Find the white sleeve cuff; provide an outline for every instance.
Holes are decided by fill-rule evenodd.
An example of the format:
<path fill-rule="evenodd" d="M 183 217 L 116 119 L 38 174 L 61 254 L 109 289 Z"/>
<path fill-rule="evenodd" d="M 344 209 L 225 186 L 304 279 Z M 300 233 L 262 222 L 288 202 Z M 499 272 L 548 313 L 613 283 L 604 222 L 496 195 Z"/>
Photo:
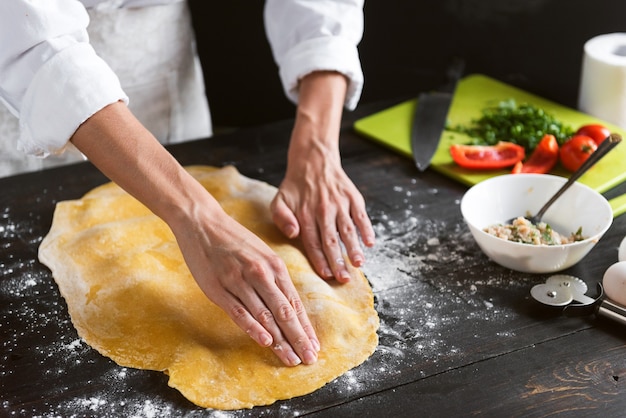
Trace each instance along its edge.
<path fill-rule="evenodd" d="M 345 104 L 346 109 L 353 110 L 359 101 L 363 86 L 363 76 L 358 53 L 353 43 L 341 37 L 329 37 L 311 39 L 301 42 L 284 55 L 280 68 L 280 75 L 287 97 L 296 104 L 298 100 L 298 88 L 299 80 L 308 74 L 315 71 L 336 71 L 345 75 L 349 81 Z"/>
<path fill-rule="evenodd" d="M 97 55 L 90 44 L 77 44 L 58 53 L 43 65 L 34 76 L 27 90 L 22 103 L 20 119 L 20 135 L 18 148 L 28 154 L 44 157 L 48 155 L 62 152 L 78 127 L 91 116 L 108 105 L 121 100 L 128 103 L 128 98 L 122 89 L 119 80 L 107 64 Z"/>

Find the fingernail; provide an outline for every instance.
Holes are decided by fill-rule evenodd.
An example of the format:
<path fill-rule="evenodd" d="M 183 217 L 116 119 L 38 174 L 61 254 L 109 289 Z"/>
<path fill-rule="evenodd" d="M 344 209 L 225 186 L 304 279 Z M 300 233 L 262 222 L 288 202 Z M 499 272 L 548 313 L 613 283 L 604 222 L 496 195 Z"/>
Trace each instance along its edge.
<path fill-rule="evenodd" d="M 290 365 L 295 366 L 301 364 L 302 361 L 301 360 L 292 350 L 291 352 L 289 352 L 287 356 L 287 360 Z"/>
<path fill-rule="evenodd" d="M 259 335 L 259 341 L 261 345 L 266 347 L 271 345 L 272 341 L 272 337 L 269 334 L 263 333 Z"/>
<path fill-rule="evenodd" d="M 329 278 L 333 277 L 332 270 L 331 272 L 330 268 L 327 267 L 322 270 L 322 274 L 324 278 Z"/>
<path fill-rule="evenodd" d="M 316 352 L 319 352 L 321 348 L 319 341 L 316 339 L 311 339 L 311 342 Z"/>
<path fill-rule="evenodd" d="M 285 227 L 285 235 L 289 238 L 295 238 L 296 230 L 296 229 L 293 225 L 289 225 Z"/>
<path fill-rule="evenodd" d="M 364 260 L 363 259 L 361 256 L 355 256 L 353 259 L 354 266 L 356 267 L 360 267 L 363 263 Z"/>
<path fill-rule="evenodd" d="M 303 359 L 305 364 L 312 364 L 316 362 L 317 360 L 317 354 L 311 350 L 305 350 L 303 354 Z"/>

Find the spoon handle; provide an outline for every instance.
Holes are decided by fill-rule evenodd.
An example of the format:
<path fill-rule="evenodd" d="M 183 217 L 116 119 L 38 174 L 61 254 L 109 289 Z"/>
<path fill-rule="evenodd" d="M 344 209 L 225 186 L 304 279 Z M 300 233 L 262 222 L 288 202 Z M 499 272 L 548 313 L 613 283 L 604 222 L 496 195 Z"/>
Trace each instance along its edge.
<path fill-rule="evenodd" d="M 603 157 L 612 149 L 621 142 L 622 138 L 619 134 L 611 133 L 609 137 L 602 141 L 598 147 L 570 177 L 567 181 L 553 196 L 536 214 L 534 218 L 541 219 L 545 212 L 557 198 L 579 178 L 592 166 Z"/>

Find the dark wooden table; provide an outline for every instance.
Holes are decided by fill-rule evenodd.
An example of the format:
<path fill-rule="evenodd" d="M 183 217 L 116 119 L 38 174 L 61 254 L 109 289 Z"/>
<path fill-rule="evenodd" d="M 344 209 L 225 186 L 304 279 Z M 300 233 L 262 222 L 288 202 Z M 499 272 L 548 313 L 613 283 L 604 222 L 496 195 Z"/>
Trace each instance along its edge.
<path fill-rule="evenodd" d="M 397 155 L 352 132 L 353 121 L 389 104 L 369 105 L 346 115 L 342 135 L 342 152 L 345 169 L 364 194 L 378 237 L 377 247 L 368 251 L 369 261 L 363 269 L 372 285 L 381 322 L 379 347 L 365 363 L 309 395 L 253 409 L 226 413 L 198 408 L 168 386 L 163 373 L 121 368 L 80 341 L 69 319 L 67 310 L 48 269 L 37 261 L 37 247 L 48 230 L 56 201 L 76 198 L 107 180 L 88 163 L 0 179 L 0 416 L 16 417 L 45 416 L 163 417 L 350 416 L 370 417 L 393 416 L 623 416 L 626 412 L 626 327 L 595 316 L 564 317 L 559 310 L 545 308 L 530 298 L 530 288 L 548 276 L 517 273 L 494 264 L 479 251 L 461 217 L 459 203 L 467 187 L 430 170 L 419 174 L 409 159 Z M 171 152 L 184 164 L 234 165 L 245 175 L 277 185 L 284 171 L 291 120 L 170 147 Z M 583 278 L 593 291 L 608 267 L 617 260 L 617 248 L 626 233 L 626 216 L 617 218 L 608 233 L 582 262 L 565 272 Z M 626 190 L 621 187 L 606 194 L 610 198 Z"/>

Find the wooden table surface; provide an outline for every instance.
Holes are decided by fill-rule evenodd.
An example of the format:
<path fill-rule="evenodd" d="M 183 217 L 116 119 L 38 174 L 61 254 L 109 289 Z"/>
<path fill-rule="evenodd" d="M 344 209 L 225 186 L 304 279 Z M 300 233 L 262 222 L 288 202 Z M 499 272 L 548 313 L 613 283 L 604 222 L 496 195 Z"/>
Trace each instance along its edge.
<path fill-rule="evenodd" d="M 345 416 L 375 417 L 452 416 L 623 416 L 626 412 L 626 326 L 595 316 L 564 317 L 559 310 L 544 308 L 530 297 L 530 288 L 548 276 L 517 273 L 495 265 L 484 256 L 473 241 L 460 215 L 459 202 L 467 187 L 430 170 L 419 174 L 411 161 L 357 135 L 350 129 L 355 120 L 383 107 L 379 103 L 345 115 L 342 136 L 342 152 L 345 169 L 363 193 L 378 236 L 377 246 L 367 252 L 369 262 L 363 269 L 374 289 L 376 307 L 381 321 L 379 347 L 367 361 L 312 394 L 249 410 L 223 412 L 197 408 L 169 386 L 163 373 L 122 368 L 96 352 L 79 339 L 49 270 L 37 261 L 37 247 L 49 229 L 56 201 L 76 198 L 107 180 L 88 163 L 0 179 L 0 416 L 196 417 Z M 284 171 L 291 120 L 169 147 L 182 164 L 235 165 L 242 174 L 278 185 Z M 583 261 L 565 272 L 584 279 L 593 291 L 608 267 L 617 260 L 617 249 L 626 232 L 626 216 L 618 217 L 607 234 Z M 605 195 L 610 198 L 626 190 L 621 186 Z"/>

